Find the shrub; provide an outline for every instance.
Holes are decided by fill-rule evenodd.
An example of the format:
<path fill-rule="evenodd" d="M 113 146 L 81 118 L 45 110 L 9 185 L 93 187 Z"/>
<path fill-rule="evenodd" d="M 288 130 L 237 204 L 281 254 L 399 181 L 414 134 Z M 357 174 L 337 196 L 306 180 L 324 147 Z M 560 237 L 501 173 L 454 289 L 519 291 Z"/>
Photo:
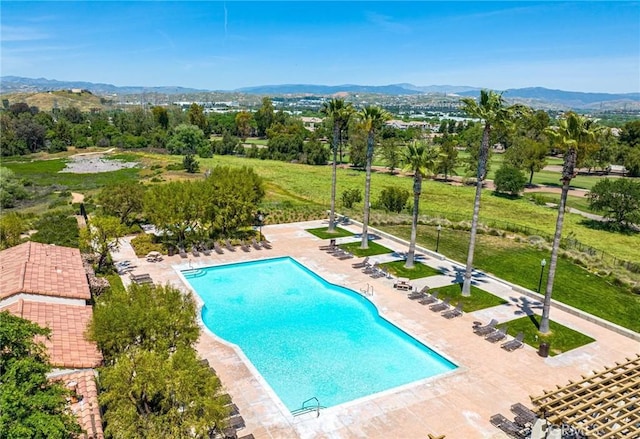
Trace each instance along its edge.
<path fill-rule="evenodd" d="M 400 213 L 404 209 L 411 194 L 408 190 L 402 188 L 394 187 L 385 187 L 382 191 L 378 200 L 379 204 L 388 211 L 393 212 Z"/>
<path fill-rule="evenodd" d="M 342 197 L 341 195 L 343 206 L 346 208 L 352 208 L 354 204 L 362 201 L 362 192 L 358 189 L 354 188 L 352 189 L 348 189 L 342 192 Z"/>
<path fill-rule="evenodd" d="M 197 173 L 199 170 L 199 163 L 192 154 L 186 154 L 183 160 L 183 166 L 187 173 Z"/>
<path fill-rule="evenodd" d="M 496 192 L 505 193 L 509 193 L 514 196 L 519 194 L 524 188 L 527 182 L 526 177 L 523 172 L 512 166 L 504 165 L 496 171 L 494 182 L 496 188 Z"/>
<path fill-rule="evenodd" d="M 163 245 L 156 243 L 154 243 L 152 235 L 146 233 L 142 233 L 137 236 L 131 240 L 131 244 L 135 252 L 138 257 L 142 257 L 146 256 L 149 252 L 154 251 L 163 252 Z"/>

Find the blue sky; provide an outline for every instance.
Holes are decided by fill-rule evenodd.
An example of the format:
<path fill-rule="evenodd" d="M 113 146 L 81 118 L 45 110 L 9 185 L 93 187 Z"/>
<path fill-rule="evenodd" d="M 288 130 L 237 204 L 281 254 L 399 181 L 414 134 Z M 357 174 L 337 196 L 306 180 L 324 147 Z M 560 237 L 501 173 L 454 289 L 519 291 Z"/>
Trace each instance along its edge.
<path fill-rule="evenodd" d="M 108 2 L 79 1 L 65 2 L 5 1 L 0 2 L 1 22 L 0 74 L 63 80 L 102 82 L 117 85 L 159 86 L 170 85 L 215 90 L 227 90 L 254 85 L 299 83 L 332 85 L 347 84 L 383 85 L 403 82 L 419 85 L 469 85 L 499 90 L 534 86 L 577 91 L 604 92 L 640 92 L 640 2 L 503 2 L 394 2 L 228 1 L 168 2 L 164 1 Z"/>

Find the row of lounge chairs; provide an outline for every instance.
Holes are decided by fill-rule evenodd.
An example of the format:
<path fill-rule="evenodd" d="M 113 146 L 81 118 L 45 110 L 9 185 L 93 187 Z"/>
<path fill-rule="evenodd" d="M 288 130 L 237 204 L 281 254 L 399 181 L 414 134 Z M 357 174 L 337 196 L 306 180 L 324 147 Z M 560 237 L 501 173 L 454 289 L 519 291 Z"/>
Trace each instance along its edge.
<path fill-rule="evenodd" d="M 429 293 L 429 287 L 425 286 L 419 291 L 413 291 L 406 296 L 411 300 L 413 300 L 422 305 L 429 305 L 429 309 L 434 312 L 440 312 L 443 317 L 450 319 L 463 315 L 463 305 L 461 301 L 453 308 L 451 309 L 450 298 L 439 299 L 439 294 L 437 291 L 433 293 Z"/>
<path fill-rule="evenodd" d="M 476 335 L 484 337 L 488 342 L 496 343 L 507 338 L 507 325 L 497 329 L 498 322 L 496 319 L 492 319 L 487 325 L 478 325 L 474 327 L 473 331 Z M 505 342 L 500 346 L 504 349 L 510 352 L 523 347 L 524 333 L 520 331 L 513 339 Z"/>
<path fill-rule="evenodd" d="M 197 245 L 193 245 L 191 248 L 191 252 L 194 257 L 199 257 L 201 253 L 207 256 L 211 255 L 212 249 L 217 254 L 224 254 L 226 248 L 227 251 L 233 252 L 236 250 L 228 238 L 224 242 L 225 249 L 217 241 L 213 241 L 212 247 L 206 243 L 201 243 Z M 252 238 L 250 245 L 241 240 L 240 247 L 245 253 L 250 251 L 252 246 L 255 250 L 267 249 L 271 249 L 272 247 L 270 243 L 262 240 L 258 242 L 255 238 Z M 179 246 L 178 251 L 181 258 L 188 259 L 188 254 L 185 248 Z"/>

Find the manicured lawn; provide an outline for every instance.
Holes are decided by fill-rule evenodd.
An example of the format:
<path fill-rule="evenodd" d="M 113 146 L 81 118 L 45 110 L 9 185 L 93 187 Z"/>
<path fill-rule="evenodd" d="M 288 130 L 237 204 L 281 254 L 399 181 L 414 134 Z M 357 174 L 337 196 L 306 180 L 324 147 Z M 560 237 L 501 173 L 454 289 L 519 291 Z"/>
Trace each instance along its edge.
<path fill-rule="evenodd" d="M 441 272 L 419 262 L 414 263 L 414 267 L 410 269 L 404 267 L 405 261 L 396 261 L 380 264 L 382 267 L 386 267 L 391 274 L 397 277 L 403 277 L 411 279 L 414 279 L 432 276 L 441 274 Z"/>
<path fill-rule="evenodd" d="M 532 315 L 503 323 L 508 326 L 508 334 L 514 336 L 521 332 L 525 335 L 524 342 L 529 345 L 537 349 L 542 341 L 550 343 L 550 355 L 553 356 L 563 353 L 595 341 L 594 339 L 574 330 L 550 320 L 550 335 L 544 336 L 538 332 L 540 316 Z"/>
<path fill-rule="evenodd" d="M 353 233 L 345 229 L 338 227 L 336 227 L 332 233 L 328 232 L 328 227 L 321 227 L 323 228 L 306 229 L 306 231 L 321 239 L 326 239 L 344 237 L 353 236 Z"/>
<path fill-rule="evenodd" d="M 453 306 L 457 305 L 460 301 L 463 303 L 463 312 L 472 312 L 478 310 L 500 305 L 507 303 L 507 301 L 472 285 L 471 288 L 471 295 L 468 297 L 462 297 L 462 284 L 454 284 L 452 285 L 430 289 L 430 293 L 438 292 L 438 296 L 441 300 L 447 298 L 451 298 L 450 302 Z"/>
<path fill-rule="evenodd" d="M 612 279 L 594 274 L 564 258 L 558 258 L 555 282 L 552 298 L 640 333 L 640 296 L 621 286 L 615 285 Z M 513 283 L 537 291 L 541 272 L 541 260 L 545 258 L 549 262 L 550 252 L 514 240 L 488 235 L 478 235 L 474 259 L 475 267 Z M 465 261 L 468 247 L 468 232 L 443 228 L 440 239 L 440 252 L 457 261 Z M 435 227 L 423 226 L 418 228 L 418 243 L 429 248 L 434 248 L 436 237 Z M 385 226 L 384 231 L 406 239 L 410 236 L 410 226 Z M 545 288 L 548 265 L 543 274 L 542 292 Z"/>
<path fill-rule="evenodd" d="M 379 244 L 370 241 L 367 249 L 360 249 L 361 242 L 357 242 L 342 244 L 339 245 L 341 248 L 352 253 L 357 257 L 371 256 L 375 255 L 388 253 L 392 253 L 392 250 L 385 247 Z"/>

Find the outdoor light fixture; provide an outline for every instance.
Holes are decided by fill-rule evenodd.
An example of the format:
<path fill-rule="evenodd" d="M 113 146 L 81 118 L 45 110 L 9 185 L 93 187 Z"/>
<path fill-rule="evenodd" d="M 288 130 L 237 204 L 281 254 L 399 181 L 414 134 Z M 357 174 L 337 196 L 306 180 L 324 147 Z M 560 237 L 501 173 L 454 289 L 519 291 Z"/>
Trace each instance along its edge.
<path fill-rule="evenodd" d="M 435 248 L 436 253 L 438 253 L 439 245 L 440 235 L 441 229 L 442 231 L 442 227 L 439 223 L 436 228 L 437 232 L 437 236 L 436 249 Z"/>
<path fill-rule="evenodd" d="M 537 292 L 540 293 L 542 280 L 543 276 L 544 269 L 546 265 L 547 262 L 546 259 L 542 259 L 540 265 L 541 263 L 541 270 L 540 274 L 539 283 L 538 287 Z"/>

